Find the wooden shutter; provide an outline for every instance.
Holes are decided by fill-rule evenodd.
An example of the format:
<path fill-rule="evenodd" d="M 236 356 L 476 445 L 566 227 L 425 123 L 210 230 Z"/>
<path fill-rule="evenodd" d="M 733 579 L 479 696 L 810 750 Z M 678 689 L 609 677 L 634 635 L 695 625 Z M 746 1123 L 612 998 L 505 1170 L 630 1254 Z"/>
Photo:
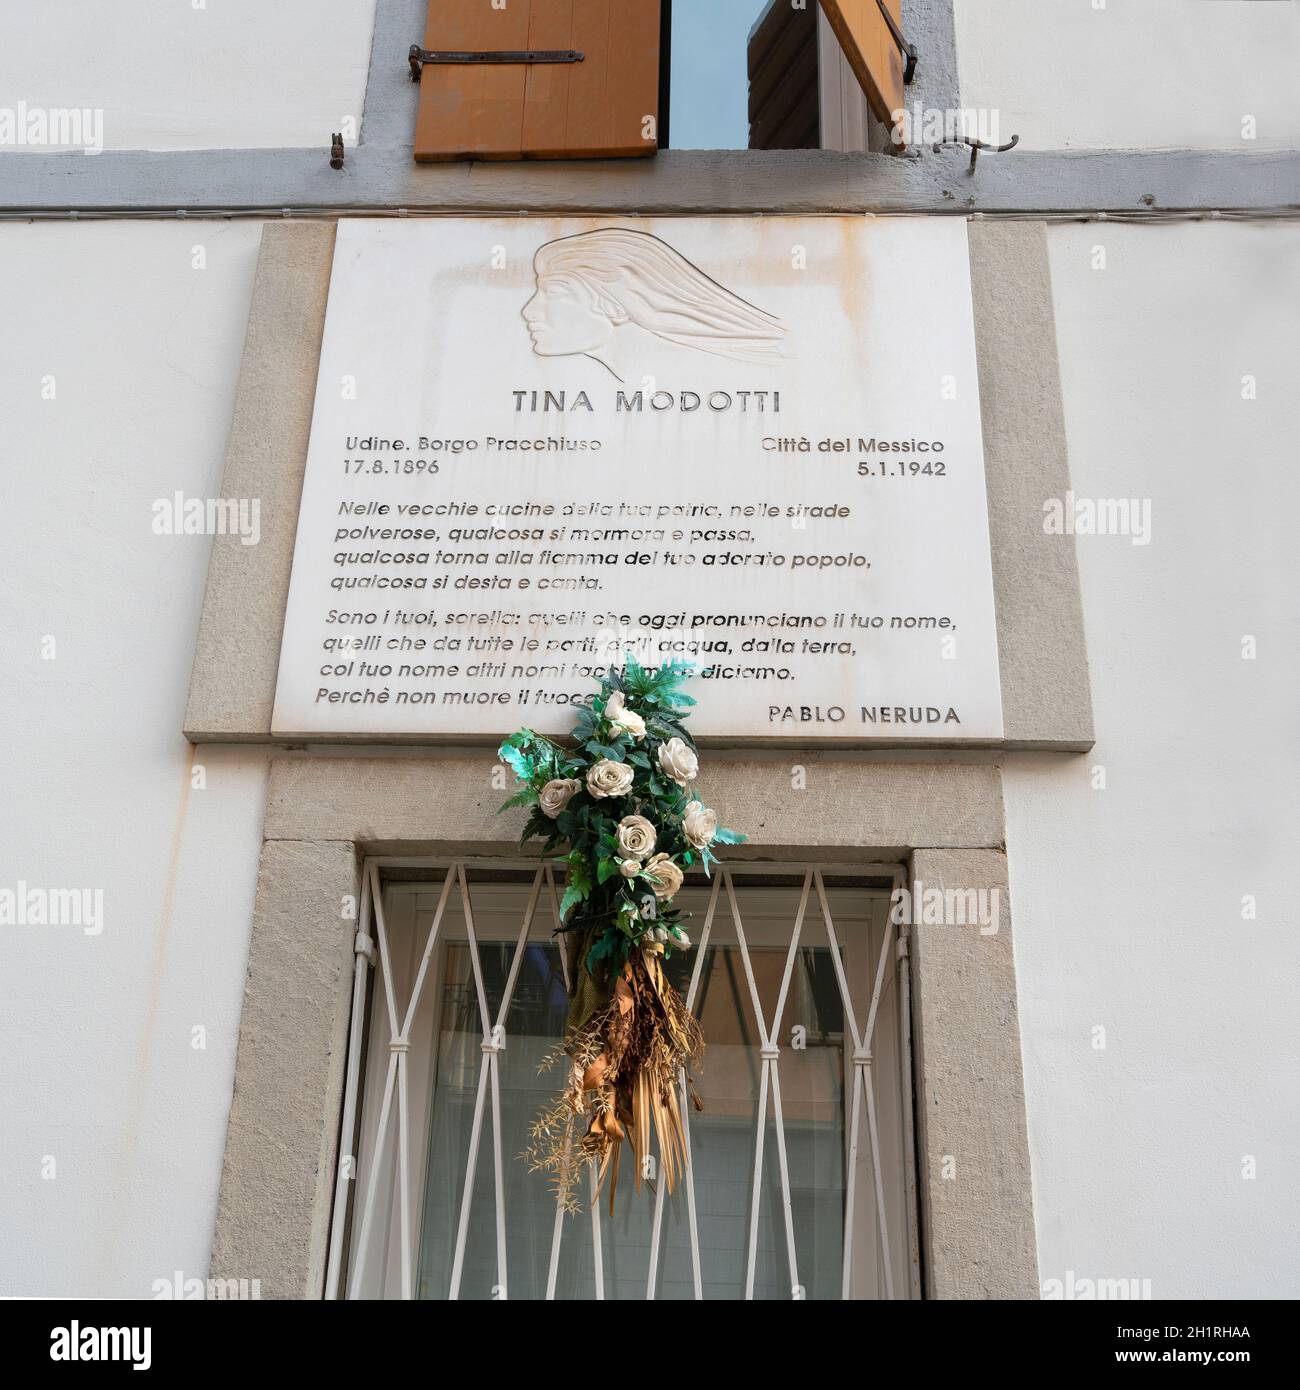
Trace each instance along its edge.
<path fill-rule="evenodd" d="M 889 127 L 893 122 L 893 113 L 905 106 L 903 59 L 876 0 L 821 0 L 821 6 L 876 117 Z M 884 0 L 890 11 L 901 26 L 901 0 Z"/>
<path fill-rule="evenodd" d="M 567 64 L 457 65 L 426 64 L 423 68 L 414 149 L 415 160 L 425 162 L 465 159 L 551 159 L 644 156 L 657 149 L 660 27 L 660 0 L 505 0 L 504 8 L 495 8 L 490 0 L 430 0 L 423 48 L 434 51 L 580 50 L 585 60 Z"/>

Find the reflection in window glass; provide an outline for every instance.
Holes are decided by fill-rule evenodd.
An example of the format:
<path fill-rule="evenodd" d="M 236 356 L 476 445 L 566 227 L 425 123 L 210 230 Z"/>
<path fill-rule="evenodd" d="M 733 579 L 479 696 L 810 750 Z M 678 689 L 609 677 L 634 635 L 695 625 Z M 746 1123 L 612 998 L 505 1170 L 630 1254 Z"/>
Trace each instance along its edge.
<path fill-rule="evenodd" d="M 563 1034 L 568 1001 L 557 948 L 538 944 L 528 946 L 505 1022 L 507 1043 L 499 1058 L 503 1153 L 511 1298 L 543 1298 L 555 1210 L 543 1179 L 518 1160 L 536 1109 L 557 1088 L 553 1074 L 538 1074 L 537 1066 Z M 416 1294 L 420 1299 L 448 1299 L 480 1070 L 483 1032 L 468 944 L 448 942 L 443 952 L 426 1185 Z M 497 1281 L 495 1196 L 491 1121 L 484 1117 L 461 1283 L 462 1298 L 489 1298 Z M 489 1013 L 495 1019 L 506 984 L 514 942 L 479 941 L 479 950 Z M 560 1285 L 559 1297 L 594 1296 Z"/>
<path fill-rule="evenodd" d="M 675 148 L 711 149 L 778 148 L 815 148 L 819 146 L 816 3 L 795 6 L 790 0 L 677 0 L 672 9 L 669 114 L 669 144 Z"/>

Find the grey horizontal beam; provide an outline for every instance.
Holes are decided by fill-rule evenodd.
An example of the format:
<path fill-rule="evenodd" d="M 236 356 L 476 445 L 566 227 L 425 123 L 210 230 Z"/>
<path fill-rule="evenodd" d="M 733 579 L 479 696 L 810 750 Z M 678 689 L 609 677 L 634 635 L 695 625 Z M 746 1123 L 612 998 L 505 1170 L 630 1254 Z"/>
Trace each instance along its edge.
<path fill-rule="evenodd" d="M 668 150 L 646 159 L 558 162 L 488 162 L 416 166 L 411 151 L 419 89 L 409 78 L 407 48 L 424 37 L 425 0 L 378 0 L 359 147 L 348 150 L 342 170 L 329 168 L 330 132 L 322 129 L 318 148 L 0 155 L 0 215 L 123 212 L 255 213 L 368 211 L 509 212 L 630 212 L 911 213 L 975 211 L 1032 215 L 1107 212 L 1300 210 L 1300 151 L 1257 153 L 1235 151 L 1093 151 L 984 153 L 971 174 L 966 147 L 923 148 L 916 157 L 822 151 Z M 906 0 L 903 18 L 926 58 L 910 95 L 927 106 L 946 107 L 959 102 L 951 0 Z"/>
<path fill-rule="evenodd" d="M 0 211 L 23 214 L 51 211 L 237 211 L 410 209 L 449 212 L 759 212 L 786 213 L 978 211 L 1035 215 L 1091 211 L 1300 210 L 1300 151 L 1221 155 L 1213 152 L 1020 152 L 983 156 L 972 175 L 964 152 L 949 149 L 915 158 L 822 151 L 666 151 L 645 160 L 415 165 L 406 149 L 365 145 L 350 151 L 343 171 L 330 170 L 326 143 L 318 150 L 71 154 L 4 156 Z"/>
<path fill-rule="evenodd" d="M 972 175 L 966 147 L 924 148 L 916 157 L 822 151 L 668 150 L 646 159 L 550 162 L 488 162 L 416 166 L 411 151 L 418 95 L 406 58 L 410 43 L 423 40 L 425 0 L 378 0 L 359 147 L 348 150 L 342 170 L 329 168 L 330 132 L 323 129 L 316 149 L 71 153 L 0 155 L 0 214 L 131 212 L 253 213 L 366 211 L 511 212 L 631 212 L 910 213 L 983 211 L 1034 215 L 1099 211 L 1273 210 L 1283 203 L 1300 211 L 1300 152 L 1013 152 L 981 155 Z M 903 12 L 910 31 L 927 58 L 912 94 L 924 104 L 946 106 L 959 100 L 951 0 L 908 0 Z"/>

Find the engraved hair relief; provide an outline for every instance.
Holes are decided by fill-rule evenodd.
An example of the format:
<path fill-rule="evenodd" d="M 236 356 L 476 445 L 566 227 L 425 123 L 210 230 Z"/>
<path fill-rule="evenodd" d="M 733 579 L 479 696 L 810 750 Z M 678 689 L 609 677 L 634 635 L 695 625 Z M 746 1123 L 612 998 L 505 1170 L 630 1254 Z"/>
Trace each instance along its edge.
<path fill-rule="evenodd" d="M 585 355 L 600 363 L 620 381 L 638 374 L 660 345 L 683 347 L 742 362 L 773 363 L 784 355 L 785 328 L 779 320 L 723 287 L 664 241 L 652 234 L 624 228 L 604 228 L 545 242 L 533 257 L 537 290 L 521 310 L 536 355 L 546 357 Z"/>

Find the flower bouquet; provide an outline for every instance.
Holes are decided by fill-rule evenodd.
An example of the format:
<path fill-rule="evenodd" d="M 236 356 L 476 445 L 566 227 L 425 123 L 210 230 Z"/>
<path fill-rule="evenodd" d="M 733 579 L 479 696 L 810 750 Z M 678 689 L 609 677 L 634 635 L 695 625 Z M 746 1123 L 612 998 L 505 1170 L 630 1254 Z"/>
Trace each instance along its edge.
<path fill-rule="evenodd" d="M 685 1168 L 686 1149 L 677 1089 L 683 1075 L 694 1106 L 700 1107 L 689 1073 L 703 1052 L 702 1030 L 664 974 L 664 961 L 692 946 L 673 901 L 690 867 L 709 873 L 715 845 L 741 843 L 745 837 L 719 826 L 716 814 L 698 799 L 698 754 L 683 722 L 695 701 L 680 691 L 691 668 L 677 661 L 647 669 L 629 654 L 622 668 L 610 668 L 592 699 L 580 708 L 568 748 L 525 728 L 508 738 L 499 755 L 525 785 L 501 807 L 532 806 L 520 842 L 542 837 L 546 854 L 562 849 L 568 882 L 560 907 L 560 928 L 569 964 L 570 1005 L 564 1040 L 542 1066 L 564 1061 L 568 1075 L 563 1090 L 536 1118 L 525 1158 L 550 1177 L 561 1206 L 576 1211 L 582 1168 L 595 1163 L 598 1187 L 609 1172 L 612 1210 L 623 1140 L 631 1142 L 636 1186 L 651 1175 L 650 1134 L 657 1136 L 660 1174 L 670 1192 Z"/>

